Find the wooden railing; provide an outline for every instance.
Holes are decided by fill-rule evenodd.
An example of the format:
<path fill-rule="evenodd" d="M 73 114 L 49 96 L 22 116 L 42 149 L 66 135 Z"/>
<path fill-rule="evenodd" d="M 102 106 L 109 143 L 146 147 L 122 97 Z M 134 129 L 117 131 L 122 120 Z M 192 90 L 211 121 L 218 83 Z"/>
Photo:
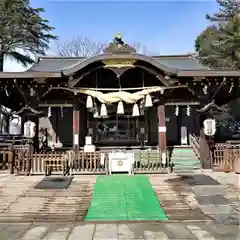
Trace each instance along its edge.
<path fill-rule="evenodd" d="M 9 169 L 11 164 L 12 164 L 13 157 L 12 150 L 12 144 L 10 143 L 0 143 L 0 170 L 7 170 Z"/>
<path fill-rule="evenodd" d="M 82 151 L 75 152 L 73 151 L 56 151 L 41 153 L 37 153 L 30 155 L 27 149 L 22 147 L 23 148 L 18 148 L 14 149 L 14 167 L 15 173 L 20 175 L 43 174 L 47 175 L 56 174 L 64 174 L 62 175 L 71 174 L 108 174 L 109 166 L 109 161 L 108 152 L 101 152 L 99 151 L 91 153 L 86 153 Z M 165 153 L 165 158 L 159 150 L 136 150 L 133 155 L 134 155 L 133 172 L 138 173 L 154 173 L 166 171 L 171 171 L 171 167 L 167 150 Z"/>
<path fill-rule="evenodd" d="M 198 158 L 199 160 L 200 158 L 200 148 L 199 139 L 193 134 L 189 134 L 189 142 L 193 149 L 195 153 Z"/>
<path fill-rule="evenodd" d="M 51 175 L 52 173 L 61 174 L 66 174 L 67 172 L 67 167 L 68 160 L 66 157 L 66 153 L 62 152 L 52 151 L 53 152 L 35 153 L 31 155 L 30 156 L 27 150 L 28 149 L 21 149 L 16 153 L 15 158 L 15 167 L 16 173 L 21 175 L 23 174 L 27 175 L 32 174 L 40 174 Z"/>
<path fill-rule="evenodd" d="M 169 171 L 167 172 L 172 171 L 172 166 L 170 166 L 169 155 L 168 151 L 165 152 L 165 159 L 163 159 L 163 156 L 161 151 L 159 150 L 141 150 L 134 152 L 134 162 L 133 171 L 136 173 L 141 173 L 139 172 L 145 173 L 150 172 L 148 173 L 155 172 L 161 172 L 166 170 Z"/>
<path fill-rule="evenodd" d="M 99 151 L 90 153 L 86 153 L 82 151 L 78 151 L 80 152 L 68 152 L 68 157 L 70 160 L 70 170 L 72 174 L 80 173 L 84 174 L 93 173 L 107 173 L 108 171 L 108 153 L 104 153 Z"/>
<path fill-rule="evenodd" d="M 85 153 L 82 151 L 77 152 L 69 151 L 55 151 L 40 153 L 34 153 L 31 157 L 26 149 L 19 149 L 15 155 L 15 167 L 16 173 L 21 175 L 26 174 L 24 175 L 35 174 L 43 174 L 47 175 L 56 174 L 64 174 L 62 175 L 70 174 L 93 173 L 91 174 L 98 173 L 106 173 L 107 168 L 106 165 L 106 159 L 103 160 L 104 163 L 101 163 L 101 156 L 100 152 L 89 153 Z"/>
<path fill-rule="evenodd" d="M 234 170 L 234 168 L 235 164 L 239 164 L 240 158 L 240 145 L 222 144 L 216 144 L 215 147 L 214 151 L 213 164 L 213 168 L 227 172 L 235 171 Z"/>

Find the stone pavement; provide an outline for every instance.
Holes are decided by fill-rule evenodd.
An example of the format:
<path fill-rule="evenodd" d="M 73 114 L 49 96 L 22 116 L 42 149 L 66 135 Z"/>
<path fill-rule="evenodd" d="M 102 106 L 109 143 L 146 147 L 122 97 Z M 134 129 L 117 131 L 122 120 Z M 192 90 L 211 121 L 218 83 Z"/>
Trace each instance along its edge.
<path fill-rule="evenodd" d="M 0 174 L 0 223 L 0 240 L 48 240 L 69 240 L 81 239 L 85 240 L 124 239 L 202 239 L 212 240 L 217 239 L 223 239 L 227 240 L 240 239 L 239 231 L 240 213 L 240 176 L 233 174 L 210 172 L 203 171 L 190 174 L 148 175 L 148 177 L 164 210 L 171 221 L 159 222 L 118 223 L 110 224 L 80 223 L 89 206 L 92 192 L 96 177 L 94 176 L 75 176 L 68 189 L 48 190 L 38 190 L 33 187 L 45 176 L 14 176 L 6 174 Z"/>
<path fill-rule="evenodd" d="M 174 240 L 180 239 L 185 240 L 189 239 L 214 240 L 235 240 L 240 239 L 239 227 L 235 225 L 229 225 L 225 226 L 211 222 L 193 223 L 195 222 L 181 223 L 169 223 L 164 222 L 160 223 L 138 223 L 104 224 L 93 224 L 55 223 L 51 224 L 43 223 L 36 223 L 0 224 L 0 239 L 3 240 L 130 240 L 167 240 L 169 239 Z"/>
<path fill-rule="evenodd" d="M 184 175 L 178 174 L 147 175 L 163 208 L 170 220 L 189 220 L 196 221 L 215 220 L 219 223 L 228 224 L 239 224 L 240 220 L 240 175 L 214 172 L 208 172 L 207 171 Z M 81 221 L 87 212 L 90 203 L 93 187 L 96 180 L 96 176 L 75 176 L 68 189 L 46 190 L 35 189 L 34 186 L 45 177 L 43 176 L 16 176 L 5 174 L 0 174 L 0 222 L 9 222 L 50 221 Z"/>
<path fill-rule="evenodd" d="M 208 220 L 213 219 L 219 223 L 226 224 L 240 224 L 240 175 L 205 171 L 203 172 L 196 172 L 192 174 L 175 174 L 158 176 L 160 175 L 150 175 L 149 179 L 167 216 L 172 220 Z"/>
<path fill-rule="evenodd" d="M 19 221 L 19 222 L 36 221 L 44 221 L 48 220 L 55 221 L 81 221 L 86 214 L 90 204 L 93 188 L 96 178 L 95 176 L 75 176 L 68 189 L 58 189 L 46 190 L 36 189 L 33 187 L 45 177 L 43 176 L 17 176 L 9 175 L 0 178 L 0 222 Z"/>

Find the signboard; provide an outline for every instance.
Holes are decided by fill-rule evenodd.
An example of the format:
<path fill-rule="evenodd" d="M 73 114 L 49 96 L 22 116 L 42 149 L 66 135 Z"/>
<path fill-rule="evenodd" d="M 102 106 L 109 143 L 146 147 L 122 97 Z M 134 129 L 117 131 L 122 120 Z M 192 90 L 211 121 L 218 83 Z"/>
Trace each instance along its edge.
<path fill-rule="evenodd" d="M 35 136 L 36 132 L 36 125 L 35 123 L 31 121 L 28 121 L 24 123 L 24 137 L 29 138 L 33 138 Z"/>
<path fill-rule="evenodd" d="M 215 119 L 206 119 L 206 121 L 205 119 L 203 123 L 204 127 L 204 134 L 208 136 L 213 136 L 216 132 L 216 123 Z"/>
<path fill-rule="evenodd" d="M 136 60 L 126 59 L 108 59 L 110 60 L 105 60 L 102 62 L 106 65 L 103 67 L 108 68 L 121 68 L 130 67 L 134 67 L 134 62 L 135 64 Z"/>

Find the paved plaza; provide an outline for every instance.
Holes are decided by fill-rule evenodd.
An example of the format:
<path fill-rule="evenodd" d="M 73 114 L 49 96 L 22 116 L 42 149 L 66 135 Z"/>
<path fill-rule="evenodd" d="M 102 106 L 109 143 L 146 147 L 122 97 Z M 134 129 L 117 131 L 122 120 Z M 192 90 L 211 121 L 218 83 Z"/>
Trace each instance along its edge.
<path fill-rule="evenodd" d="M 185 240 L 189 239 L 214 240 L 235 240 L 240 239 L 239 228 L 235 225 L 222 225 L 210 222 L 198 223 L 193 223 L 189 222 L 187 223 L 139 223 L 117 224 L 73 224 L 69 223 L 65 224 L 47 223 L 37 223 L 29 224 L 31 223 L 6 224 L 0 224 L 0 239 L 3 240 L 75 240 L 125 240 L 129 239 L 134 240 L 157 240 L 180 239 Z"/>
<path fill-rule="evenodd" d="M 83 218 L 86 214 L 89 207 L 94 184 L 96 181 L 96 176 L 75 176 L 68 189 L 62 189 L 42 190 L 34 188 L 45 176 L 16 176 L 0 173 L 0 240 L 38 240 L 42 239 L 55 240 L 70 240 L 81 239 L 85 240 L 116 239 L 205 239 L 224 239 L 228 240 L 233 239 L 240 239 L 239 231 L 240 213 L 240 176 L 235 174 L 230 173 L 208 172 L 204 171 L 190 174 L 148 175 L 148 178 L 163 208 L 170 221 L 158 222 L 115 222 L 107 223 L 85 222 Z"/>

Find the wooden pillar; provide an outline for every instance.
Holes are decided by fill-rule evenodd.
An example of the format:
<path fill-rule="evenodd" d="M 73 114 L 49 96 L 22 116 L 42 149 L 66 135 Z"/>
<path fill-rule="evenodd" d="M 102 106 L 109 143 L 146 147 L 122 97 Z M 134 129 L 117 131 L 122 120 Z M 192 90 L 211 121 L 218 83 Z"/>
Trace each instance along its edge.
<path fill-rule="evenodd" d="M 79 141 L 80 125 L 79 127 L 80 119 L 80 115 L 79 106 L 76 102 L 73 107 L 73 150 L 79 150 Z"/>
<path fill-rule="evenodd" d="M 167 146 L 166 145 L 166 131 L 165 114 L 165 105 L 161 104 L 163 105 L 158 105 L 157 111 L 158 119 L 158 135 L 159 133 L 158 141 L 158 145 L 160 150 L 162 151 L 166 150 Z"/>

